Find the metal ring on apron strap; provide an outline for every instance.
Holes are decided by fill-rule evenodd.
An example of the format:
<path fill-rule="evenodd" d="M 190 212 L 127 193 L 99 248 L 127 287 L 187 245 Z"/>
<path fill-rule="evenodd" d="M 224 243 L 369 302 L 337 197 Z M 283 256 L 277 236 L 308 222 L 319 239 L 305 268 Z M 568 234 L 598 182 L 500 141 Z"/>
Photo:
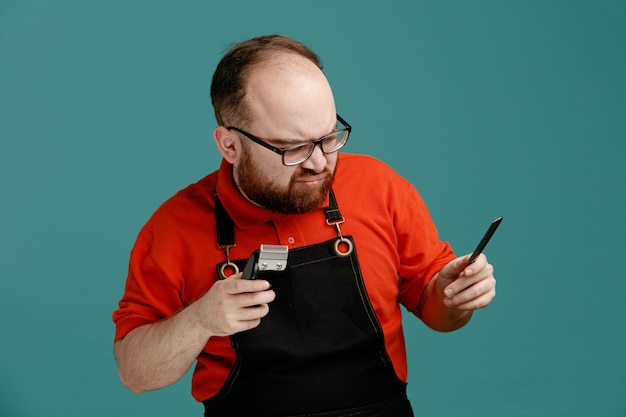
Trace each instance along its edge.
<path fill-rule="evenodd" d="M 222 264 L 219 269 L 219 272 L 222 278 L 225 279 L 229 277 L 231 275 L 227 276 L 226 277 L 225 272 L 227 268 L 231 267 L 234 271 L 232 275 L 239 273 L 239 269 L 237 265 L 229 261 Z"/>
<path fill-rule="evenodd" d="M 345 239 L 341 233 L 340 224 L 344 223 L 345 219 L 341 216 L 337 215 L 333 220 L 329 219 L 326 220 L 327 225 L 331 226 L 335 226 L 337 232 L 338 238 L 334 243 L 334 250 L 337 255 L 343 257 L 350 256 L 353 251 L 353 244 L 350 239 Z M 347 247 L 347 250 L 345 251 L 340 250 L 340 245 L 344 243 Z M 328 215 L 329 210 L 326 214 Z"/>
<path fill-rule="evenodd" d="M 350 256 L 353 251 L 353 245 L 351 241 L 351 240 L 341 237 L 337 239 L 336 238 L 334 245 L 334 250 L 337 255 L 345 257 L 346 256 Z M 340 246 L 342 243 L 346 245 L 348 249 L 344 252 L 341 251 Z"/>

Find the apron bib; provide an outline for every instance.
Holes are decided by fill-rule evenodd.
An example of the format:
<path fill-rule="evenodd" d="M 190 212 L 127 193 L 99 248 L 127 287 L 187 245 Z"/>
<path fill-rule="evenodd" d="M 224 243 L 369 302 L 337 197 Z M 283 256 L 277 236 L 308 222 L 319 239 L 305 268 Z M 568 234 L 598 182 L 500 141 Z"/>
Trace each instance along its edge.
<path fill-rule="evenodd" d="M 277 296 L 270 306 L 270 311 L 258 327 L 231 336 L 232 345 L 236 351 L 236 364 L 220 392 L 205 402 L 205 416 L 367 416 L 392 417 L 413 416 L 405 391 L 406 384 L 398 379 L 384 345 L 383 332 L 369 300 L 361 274 L 354 243 L 350 236 L 341 236 L 338 224 L 342 221 L 331 191 L 331 207 L 327 210 L 328 224 L 336 226 L 340 238 L 313 245 L 290 250 L 286 270 L 278 272 L 264 271 L 260 277 L 268 280 Z M 216 217 L 222 217 L 226 210 L 216 209 Z M 241 269 L 246 259 L 233 262 Z M 226 264 L 233 265 L 228 258 L 226 263 L 217 266 L 219 272 Z"/>

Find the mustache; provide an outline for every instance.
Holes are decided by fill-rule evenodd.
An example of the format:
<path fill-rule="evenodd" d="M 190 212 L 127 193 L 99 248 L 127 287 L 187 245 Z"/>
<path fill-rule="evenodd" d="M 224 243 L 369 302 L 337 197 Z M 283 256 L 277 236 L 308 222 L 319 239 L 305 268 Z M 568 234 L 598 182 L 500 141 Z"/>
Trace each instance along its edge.
<path fill-rule="evenodd" d="M 319 172 L 316 172 L 312 170 L 304 168 L 302 171 L 297 177 L 299 178 L 303 178 L 315 176 L 324 175 L 329 175 L 330 173 L 328 169 L 326 167 L 323 171 Z"/>

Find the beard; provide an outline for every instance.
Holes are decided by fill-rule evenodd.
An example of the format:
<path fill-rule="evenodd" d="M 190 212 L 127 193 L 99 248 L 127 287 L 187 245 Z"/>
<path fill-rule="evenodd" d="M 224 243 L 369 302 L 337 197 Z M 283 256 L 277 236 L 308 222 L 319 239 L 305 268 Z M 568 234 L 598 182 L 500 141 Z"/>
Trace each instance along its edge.
<path fill-rule="evenodd" d="M 286 189 L 263 180 L 263 173 L 251 158 L 249 152 L 244 151 L 239 164 L 236 169 L 237 185 L 243 194 L 254 203 L 272 211 L 284 214 L 301 214 L 320 207 L 333 183 L 336 169 L 331 172 L 327 167 L 323 172 L 324 178 L 320 186 L 315 189 L 307 189 L 296 184 L 296 180 L 320 174 L 311 170 L 305 169 L 300 169 L 293 174 Z"/>

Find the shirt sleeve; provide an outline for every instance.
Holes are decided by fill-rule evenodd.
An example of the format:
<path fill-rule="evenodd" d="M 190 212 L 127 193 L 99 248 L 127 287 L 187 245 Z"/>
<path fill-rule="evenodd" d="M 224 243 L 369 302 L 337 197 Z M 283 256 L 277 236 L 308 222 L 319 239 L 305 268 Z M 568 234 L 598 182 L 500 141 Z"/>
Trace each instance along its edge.
<path fill-rule="evenodd" d="M 395 220 L 398 243 L 398 251 L 400 259 L 400 285 L 399 300 L 410 312 L 415 312 L 425 287 L 440 269 L 456 257 L 452 249 L 447 242 L 440 241 L 437 230 L 426 204 L 416 189 L 407 180 L 403 202 L 398 209 L 397 219 Z"/>
<path fill-rule="evenodd" d="M 120 339 L 139 326 L 156 322 L 170 316 L 183 307 L 179 289 L 172 277 L 168 276 L 153 255 L 151 236 L 146 226 L 139 235 L 130 255 L 129 268 L 124 294 L 119 303 L 119 308 L 113 314 L 113 320 L 116 326 L 115 341 Z"/>

